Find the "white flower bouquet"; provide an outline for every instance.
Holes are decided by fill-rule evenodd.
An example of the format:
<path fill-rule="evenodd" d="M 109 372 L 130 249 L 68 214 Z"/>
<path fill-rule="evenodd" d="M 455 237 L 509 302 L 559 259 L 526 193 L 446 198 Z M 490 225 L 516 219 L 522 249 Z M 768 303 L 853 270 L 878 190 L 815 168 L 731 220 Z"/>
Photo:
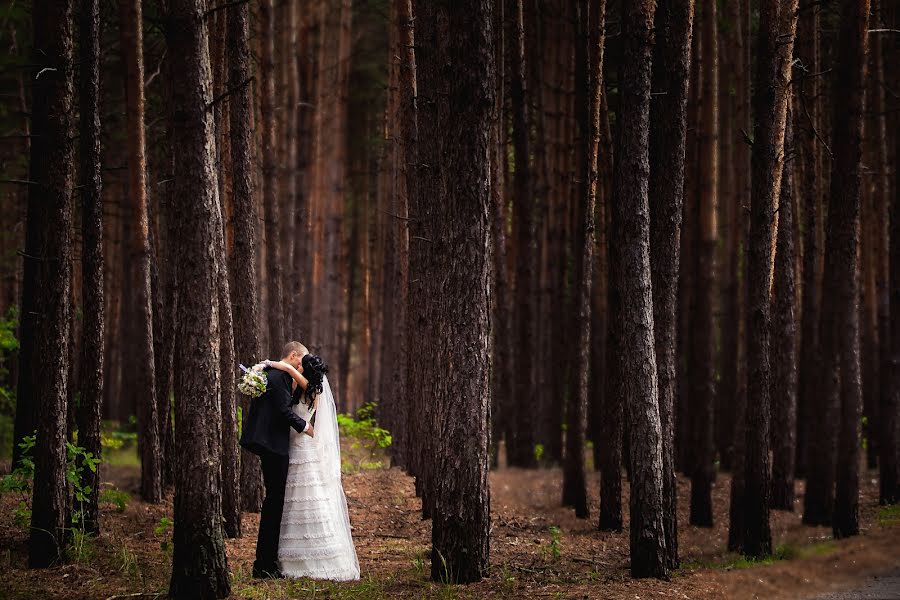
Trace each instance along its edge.
<path fill-rule="evenodd" d="M 238 366 L 244 373 L 238 384 L 238 388 L 239 392 L 252 398 L 257 398 L 266 392 L 267 386 L 267 378 L 266 374 L 263 370 L 265 364 L 258 364 L 249 369 L 242 364 Z"/>

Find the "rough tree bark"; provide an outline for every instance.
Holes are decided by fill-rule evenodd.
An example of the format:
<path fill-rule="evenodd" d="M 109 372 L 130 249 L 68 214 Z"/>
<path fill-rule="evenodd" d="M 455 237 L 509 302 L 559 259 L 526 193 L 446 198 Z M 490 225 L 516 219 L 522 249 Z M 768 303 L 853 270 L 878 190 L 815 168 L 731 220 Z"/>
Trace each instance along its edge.
<path fill-rule="evenodd" d="M 793 511 L 797 405 L 797 333 L 795 271 L 796 257 L 794 247 L 794 173 L 792 111 L 790 106 L 786 117 L 784 151 L 785 158 L 778 204 L 778 221 L 772 305 L 772 330 L 776 333 L 771 353 L 772 451 L 773 458 L 771 508 Z"/>
<path fill-rule="evenodd" d="M 409 378 L 411 321 L 409 309 L 410 303 L 410 231 L 408 226 L 414 200 L 417 196 L 418 177 L 417 172 L 418 150 L 417 141 L 416 72 L 412 0 L 397 0 L 397 17 L 398 38 L 401 49 L 398 77 L 399 97 L 399 128 L 401 155 L 398 159 L 402 163 L 401 172 L 405 178 L 406 196 L 400 200 L 401 218 L 406 218 L 399 233 L 398 246 L 398 259 L 401 263 L 399 284 L 403 298 L 402 314 L 398 313 L 397 318 L 402 320 L 402 326 L 398 325 L 400 354 L 397 358 L 402 367 L 401 377 L 405 380 L 397 385 L 407 399 L 406 422 L 400 425 L 407 428 L 405 453 L 408 467 L 414 475 L 418 451 L 416 444 L 419 440 L 415 426 L 415 399 L 410 393 Z"/>
<path fill-rule="evenodd" d="M 162 500 L 161 460 L 155 388 L 155 373 L 153 355 L 153 315 L 151 300 L 150 264 L 152 259 L 149 238 L 149 232 L 144 123 L 144 91 L 143 28 L 141 2 L 137 0 L 120 0 L 119 5 L 121 43 L 127 72 L 125 79 L 128 166 L 129 174 L 129 198 L 131 205 L 132 233 L 128 257 L 130 299 L 133 304 L 129 313 L 133 320 L 129 325 L 129 333 L 135 337 L 128 342 L 137 352 L 136 361 L 141 368 L 125 368 L 128 389 L 141 391 L 137 399 L 141 463 L 141 496 L 147 502 L 156 503 Z"/>
<path fill-rule="evenodd" d="M 513 361 L 516 376 L 513 381 L 513 398 L 517 405 L 511 417 L 511 427 L 507 436 L 507 455 L 510 466 L 532 468 L 537 466 L 534 445 L 534 412 L 525 408 L 535 396 L 535 352 L 531 343 L 536 333 L 537 310 L 536 277 L 537 254 L 535 212 L 535 203 L 530 166 L 530 129 L 531 123 L 526 84 L 524 20 L 523 0 L 511 0 L 508 5 L 510 91 L 513 119 L 513 150 L 514 156 L 513 207 L 517 253 L 515 272 L 514 294 L 515 300 Z"/>
<path fill-rule="evenodd" d="M 887 321 L 882 327 L 882 378 L 880 410 L 885 417 L 881 420 L 879 466 L 880 493 L 879 498 L 881 504 L 892 504 L 900 501 L 900 421 L 900 332 L 900 318 L 889 319 L 891 314 L 900 315 L 900 203 L 897 199 L 897 165 L 888 170 L 888 154 L 887 123 L 880 124 L 882 140 L 884 195 L 879 211 L 880 215 L 889 215 L 884 231 L 879 235 L 886 237 L 882 250 L 888 263 L 885 275 L 884 290 L 879 290 L 883 298 L 879 301 L 885 305 L 878 316 Z M 876 63 L 875 76 L 878 80 L 881 97 L 874 110 L 884 118 L 884 92 L 887 72 L 883 63 L 885 58 L 883 41 L 878 35 L 872 40 Z M 883 23 L 896 26 L 887 19 L 893 15 L 895 20 L 898 12 L 896 6 L 887 15 L 882 2 L 880 15 Z M 896 147 L 900 140 L 894 128 L 895 157 L 899 155 Z M 891 190 L 891 176 L 893 176 L 893 202 L 887 197 Z M 897 81 L 896 70 L 892 80 Z"/>
<path fill-rule="evenodd" d="M 678 565 L 677 526 L 677 493 L 674 465 L 674 436 L 676 315 L 681 219 L 682 215 L 687 125 L 686 114 L 694 7 L 693 1 L 661 0 L 657 5 L 655 20 L 656 44 L 654 49 L 652 70 L 653 88 L 657 93 L 651 100 L 650 125 L 650 172 L 649 187 L 650 209 L 650 241 L 655 353 L 657 366 L 663 457 L 663 518 L 669 567 L 673 569 Z"/>
<path fill-rule="evenodd" d="M 839 404 L 840 416 L 835 499 L 832 526 L 835 539 L 859 534 L 859 424 L 862 407 L 862 392 L 860 370 L 858 245 L 859 240 L 861 147 L 864 104 L 869 11 L 870 0 L 845 0 L 843 4 L 833 101 L 832 143 L 836 153 L 832 165 L 826 252 L 826 303 L 834 302 L 833 321 L 825 325 L 831 330 L 823 335 L 823 347 L 830 357 L 837 356 L 836 370 L 840 373 Z"/>
<path fill-rule="evenodd" d="M 216 265 L 216 209 L 218 188 L 215 167 L 213 115 L 207 108 L 212 99 L 211 73 L 206 24 L 203 18 L 205 3 L 199 0 L 172 0 L 169 4 L 165 30 L 169 53 L 181 58 L 180 69 L 174 69 L 168 82 L 173 106 L 173 124 L 172 151 L 175 167 L 176 198 L 187 204 L 180 213 L 177 240 L 180 252 L 179 277 L 186 291 L 179 299 L 179 315 L 175 354 L 175 393 L 177 413 L 173 553 L 172 574 L 169 591 L 173 598 L 225 598 L 230 592 L 222 524 L 221 472 L 218 463 L 221 452 L 221 407 L 219 403 L 221 383 L 219 347 L 219 319 Z"/>
<path fill-rule="evenodd" d="M 433 318 L 424 323 L 416 323 L 417 335 L 429 340 L 441 338 L 457 340 L 453 345 L 432 345 L 425 358 L 437 376 L 426 379 L 426 398 L 435 400 L 431 429 L 433 437 L 433 469 L 442 476 L 433 479 L 432 550 L 431 576 L 436 580 L 464 583 L 480 580 L 488 568 L 489 536 L 488 437 L 491 261 L 489 214 L 490 190 L 490 128 L 495 89 L 492 5 L 488 0 L 467 0 L 439 6 L 427 0 L 416 2 L 416 50 L 419 108 L 422 162 L 427 165 L 418 184 L 424 210 L 417 218 L 421 224 L 420 230 L 430 256 L 424 270 L 410 275 L 418 281 L 416 293 L 426 293 Z M 467 369 L 448 372 L 443 369 L 463 348 Z M 464 306 L 468 316 L 463 320 L 456 318 L 459 308 Z M 455 441 L 464 435 L 468 441 L 462 446 Z"/>
<path fill-rule="evenodd" d="M 275 83 L 274 68 L 275 30 L 273 0 L 261 0 L 259 12 L 261 45 L 260 64 L 260 110 L 262 130 L 262 203 L 264 211 L 266 263 L 263 272 L 268 273 L 268 302 L 265 308 L 267 321 L 269 325 L 267 355 L 275 356 L 279 353 L 283 344 L 288 340 L 284 339 L 282 298 L 283 274 L 279 231 L 280 207 L 277 184 L 278 170 L 276 146 Z"/>
<path fill-rule="evenodd" d="M 32 388 L 37 429 L 33 457 L 35 463 L 28 563 L 30 568 L 48 567 L 61 560 L 68 523 L 66 491 L 66 427 L 69 348 L 68 340 L 71 315 L 70 294 L 72 274 L 73 108 L 73 1 L 36 2 L 32 5 L 34 64 L 35 75 L 42 70 L 41 76 L 33 78 L 32 97 L 32 139 L 30 161 L 30 181 L 27 212 L 26 259 L 26 288 L 23 292 L 22 314 L 34 316 L 26 332 L 32 335 L 30 356 L 23 356 L 22 366 L 28 377 L 20 379 L 20 385 L 29 381 Z"/>
<path fill-rule="evenodd" d="M 819 342 L 819 323 L 821 314 L 823 263 L 822 241 L 823 237 L 821 206 L 821 159 L 817 136 L 819 127 L 819 71 L 819 8 L 812 6 L 800 13 L 795 55 L 804 74 L 797 77 L 795 108 L 793 120 L 800 172 L 799 192 L 803 210 L 801 321 L 797 407 L 796 476 L 806 476 L 809 457 L 809 441 L 813 428 L 832 426 L 815 414 L 816 399 L 816 382 L 820 375 L 821 353 Z"/>
<path fill-rule="evenodd" d="M 256 361 L 262 356 L 258 325 L 259 319 L 259 300 L 256 275 L 258 271 L 257 257 L 258 237 L 254 182 L 253 149 L 253 135 L 252 58 L 249 43 L 249 5 L 243 4 L 232 10 L 228 20 L 228 48 L 229 88 L 235 91 L 229 102 L 233 192 L 232 203 L 234 214 L 234 238 L 229 267 L 233 285 L 232 302 L 236 359 L 241 362 Z M 241 449 L 241 506 L 245 511 L 259 512 L 262 502 L 262 476 L 258 456 Z M 250 405 L 249 397 L 241 396 L 241 413 L 246 415 Z"/>
<path fill-rule="evenodd" d="M 599 133 L 600 99 L 603 87 L 603 55 L 605 40 L 605 0 L 581 0 L 575 5 L 576 19 L 575 62 L 576 112 L 578 131 L 578 146 L 576 151 L 578 186 L 575 257 L 575 274 L 577 278 L 575 287 L 576 305 L 581 326 L 577 343 L 574 388 L 569 405 L 566 454 L 563 478 L 563 497 L 572 500 L 577 518 L 585 518 L 589 516 L 585 467 L 585 441 L 589 386 L 591 323 L 591 292 L 595 241 L 594 237 Z"/>
<path fill-rule="evenodd" d="M 616 263 L 615 270 L 621 297 L 620 378 L 628 423 L 627 434 L 630 441 L 631 485 L 630 506 L 631 576 L 667 578 L 670 573 L 664 530 L 662 435 L 658 401 L 658 387 L 654 349 L 649 241 L 649 215 L 648 192 L 649 167 L 648 150 L 652 36 L 655 2 L 644 0 L 640 2 L 622 2 L 623 59 L 620 72 L 621 98 L 613 189 L 613 208 L 611 261 Z"/>
<path fill-rule="evenodd" d="M 690 404 L 692 459 L 689 465 L 691 478 L 690 524 L 697 526 L 711 527 L 713 523 L 712 504 L 712 486 L 715 480 L 714 408 L 715 394 L 715 324 L 714 303 L 716 284 L 715 252 L 717 244 L 717 210 L 719 186 L 718 149 L 718 36 L 716 0 L 703 0 L 701 7 L 700 60 L 701 79 L 700 92 L 701 109 L 698 121 L 696 200 L 696 224 L 694 254 L 693 301 L 690 306 L 691 313 L 690 322 L 691 332 L 688 351 L 688 400 Z"/>
<path fill-rule="evenodd" d="M 218 300 L 220 367 L 222 378 L 220 389 L 220 402 L 222 421 L 222 433 L 221 476 L 223 523 L 225 536 L 229 538 L 241 538 L 241 516 L 239 447 L 238 440 L 239 436 L 236 416 L 237 394 L 235 377 L 236 369 L 235 343 L 225 237 L 224 209 L 220 198 L 218 198 L 214 210 L 214 231 L 216 278 Z M 246 269 L 247 265 L 242 264 L 239 268 Z"/>
<path fill-rule="evenodd" d="M 82 261 L 83 308 L 84 320 L 79 388 L 81 396 L 77 414 L 78 444 L 97 458 L 101 457 L 100 423 L 103 391 L 104 325 L 104 276 L 102 183 L 101 178 L 99 93 L 100 77 L 100 13 L 99 0 L 81 0 L 79 14 L 79 55 L 80 65 L 79 93 L 80 125 L 79 148 L 80 157 L 83 250 Z M 88 498 L 81 508 L 85 532 L 99 533 L 99 472 L 83 469 L 82 484 L 91 490 Z"/>
<path fill-rule="evenodd" d="M 753 103 L 755 121 L 751 162 L 752 169 L 750 231 L 748 254 L 748 284 L 747 339 L 748 385 L 746 410 L 743 551 L 748 556 L 765 556 L 772 553 L 772 541 L 769 517 L 770 485 L 769 427 L 770 423 L 770 287 L 773 269 L 775 213 L 781 182 L 787 102 L 789 97 L 790 65 L 796 28 L 797 0 L 764 0 L 760 6 L 757 70 L 755 76 Z"/>
<path fill-rule="evenodd" d="M 506 13 L 504 9 L 505 3 L 497 3 L 494 19 L 495 64 L 497 68 L 495 105 L 493 114 L 491 167 L 492 171 L 491 191 L 492 195 L 491 204 L 492 248 L 493 267 L 492 348 L 493 363 L 491 377 L 491 468 L 499 467 L 499 446 L 506 423 L 512 413 L 512 320 L 510 280 L 507 263 L 507 226 L 508 212 L 504 186 L 506 157 L 506 114 L 504 64 L 505 44 L 504 25 Z M 412 446 L 408 455 L 412 456 Z"/>

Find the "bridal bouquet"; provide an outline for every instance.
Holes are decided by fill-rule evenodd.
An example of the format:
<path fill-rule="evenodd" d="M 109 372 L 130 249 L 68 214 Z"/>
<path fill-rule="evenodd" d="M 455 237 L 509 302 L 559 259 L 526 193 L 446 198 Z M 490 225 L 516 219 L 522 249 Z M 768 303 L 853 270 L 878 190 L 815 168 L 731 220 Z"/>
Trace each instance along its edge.
<path fill-rule="evenodd" d="M 244 373 L 238 384 L 238 389 L 240 393 L 255 398 L 259 397 L 266 392 L 267 386 L 267 377 L 263 369 L 264 365 L 260 364 L 256 365 L 249 369 L 242 364 L 238 366 Z"/>

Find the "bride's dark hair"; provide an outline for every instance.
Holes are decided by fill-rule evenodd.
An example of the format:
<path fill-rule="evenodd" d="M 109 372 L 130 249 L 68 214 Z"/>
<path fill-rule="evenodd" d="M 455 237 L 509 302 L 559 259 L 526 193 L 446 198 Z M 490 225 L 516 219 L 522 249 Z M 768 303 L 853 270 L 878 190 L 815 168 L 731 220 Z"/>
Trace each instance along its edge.
<path fill-rule="evenodd" d="M 328 372 L 328 366 L 320 356 L 311 354 L 303 355 L 302 361 L 303 375 L 308 381 L 308 385 L 304 393 L 307 405 L 310 409 L 313 404 L 315 397 L 323 391 L 323 381 L 324 377 Z"/>

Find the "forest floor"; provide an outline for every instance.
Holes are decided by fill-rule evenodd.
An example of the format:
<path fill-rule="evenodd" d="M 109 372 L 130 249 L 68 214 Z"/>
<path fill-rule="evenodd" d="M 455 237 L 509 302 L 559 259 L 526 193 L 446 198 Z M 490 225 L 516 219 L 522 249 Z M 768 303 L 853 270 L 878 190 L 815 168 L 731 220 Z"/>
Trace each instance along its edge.
<path fill-rule="evenodd" d="M 811 598 L 866 586 L 874 576 L 896 574 L 900 565 L 900 509 L 878 507 L 874 473 L 864 472 L 860 499 L 862 535 L 847 540 L 833 541 L 830 529 L 803 527 L 800 522 L 803 488 L 799 483 L 796 511 L 771 513 L 777 558 L 752 563 L 726 552 L 729 476 L 721 473 L 714 489 L 715 527 L 707 529 L 688 526 L 689 481 L 679 477 L 680 568 L 669 582 L 629 578 L 627 516 L 624 533 L 598 533 L 595 518 L 579 521 L 571 510 L 559 507 L 561 472 L 558 468 L 533 471 L 502 469 L 491 474 L 493 522 L 490 575 L 480 583 L 464 586 L 434 584 L 429 581 L 430 522 L 421 520 L 413 480 L 398 469 L 386 468 L 383 457 L 351 449 L 345 453 L 345 485 L 362 573 L 361 582 L 341 584 L 296 580 L 263 581 L 250 579 L 258 519 L 256 514 L 243 515 L 244 538 L 226 541 L 234 598 L 259 599 L 294 598 L 537 598 L 677 598 L 780 599 Z M 0 499 L 0 598 L 58 598 L 63 599 L 156 598 L 165 596 L 170 569 L 172 498 L 154 506 L 132 499 L 121 511 L 111 503 L 103 503 L 101 536 L 85 545 L 77 561 L 47 570 L 27 570 L 27 534 L 12 518 L 17 499 L 8 493 Z M 106 487 L 115 486 L 136 496 L 138 469 L 132 464 L 103 465 L 102 476 Z M 597 477 L 591 477 L 591 507 L 597 507 Z"/>

